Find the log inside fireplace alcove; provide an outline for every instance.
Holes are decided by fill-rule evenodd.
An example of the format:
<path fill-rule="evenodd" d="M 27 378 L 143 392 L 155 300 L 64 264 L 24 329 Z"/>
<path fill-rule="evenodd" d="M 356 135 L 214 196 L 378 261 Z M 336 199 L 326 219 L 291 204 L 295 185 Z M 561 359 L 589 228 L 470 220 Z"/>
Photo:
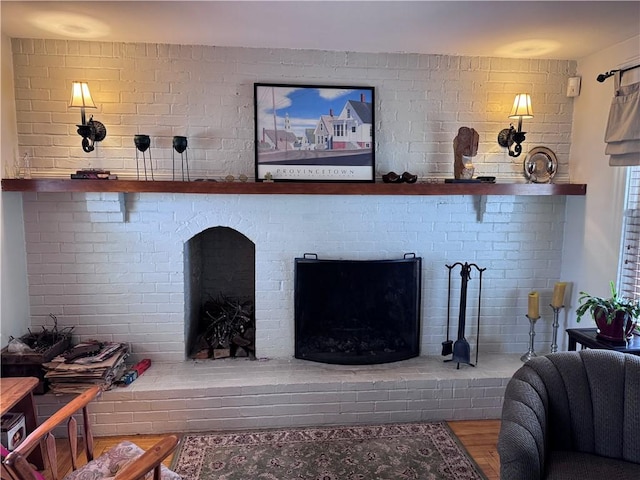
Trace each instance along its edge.
<path fill-rule="evenodd" d="M 254 313 L 255 293 L 255 244 L 245 236 L 232 228 L 224 227 L 213 227 L 199 233 L 185 243 L 184 256 L 185 313 L 185 353 L 187 358 L 224 358 L 230 356 L 253 356 L 255 352 L 255 317 Z M 203 347 L 203 334 L 212 321 L 212 304 L 214 309 L 218 307 L 232 310 L 243 309 L 242 317 L 250 315 L 250 324 L 244 321 L 242 327 L 244 340 L 238 337 L 236 342 L 225 345 Z M 248 343 L 239 349 L 237 343 Z M 203 353 L 208 348 L 209 354 Z M 228 348 L 229 354 L 224 353 Z"/>

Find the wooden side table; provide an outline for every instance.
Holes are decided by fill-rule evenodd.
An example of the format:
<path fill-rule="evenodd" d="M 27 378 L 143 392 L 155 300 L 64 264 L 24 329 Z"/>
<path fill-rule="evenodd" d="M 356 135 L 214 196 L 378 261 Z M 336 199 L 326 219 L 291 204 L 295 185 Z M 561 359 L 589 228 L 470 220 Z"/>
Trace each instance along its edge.
<path fill-rule="evenodd" d="M 37 419 L 36 408 L 33 393 L 39 383 L 39 379 L 34 377 L 5 377 L 0 379 L 0 398 L 1 414 L 3 415 L 8 412 L 19 412 L 23 414 L 25 418 L 25 426 L 27 435 L 37 427 Z M 29 461 L 35 465 L 41 471 L 44 467 L 44 460 L 41 448 L 36 448 L 29 457 Z"/>
<path fill-rule="evenodd" d="M 640 337 L 634 335 L 626 345 L 617 345 L 613 343 L 602 340 L 597 337 L 597 328 L 585 328 L 583 329 L 567 329 L 566 331 L 569 337 L 568 348 L 571 351 L 575 351 L 578 343 L 584 348 L 605 349 L 619 351 L 619 352 L 632 354 L 640 356 Z"/>

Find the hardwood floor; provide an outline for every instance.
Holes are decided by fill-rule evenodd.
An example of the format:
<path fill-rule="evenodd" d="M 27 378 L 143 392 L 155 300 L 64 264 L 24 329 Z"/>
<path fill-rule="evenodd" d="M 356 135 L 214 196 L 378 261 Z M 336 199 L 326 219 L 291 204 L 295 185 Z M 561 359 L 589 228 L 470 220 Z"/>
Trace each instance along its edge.
<path fill-rule="evenodd" d="M 499 480 L 500 463 L 497 451 L 497 443 L 500 426 L 500 420 L 482 420 L 478 421 L 460 421 L 448 422 L 449 426 L 458 437 L 471 456 L 482 470 L 489 480 Z"/>
<path fill-rule="evenodd" d="M 453 432 L 457 435 L 461 442 L 489 480 L 499 480 L 499 458 L 497 452 L 497 442 L 500 425 L 500 420 L 474 420 L 472 421 L 458 421 L 448 422 Z M 101 437 L 95 438 L 94 450 L 96 457 L 124 439 L 132 440 L 142 448 L 147 449 L 160 439 L 163 435 L 138 435 L 134 437 Z M 60 471 L 67 471 L 71 468 L 68 454 L 59 459 Z M 164 463 L 169 466 L 173 457 L 169 457 Z"/>

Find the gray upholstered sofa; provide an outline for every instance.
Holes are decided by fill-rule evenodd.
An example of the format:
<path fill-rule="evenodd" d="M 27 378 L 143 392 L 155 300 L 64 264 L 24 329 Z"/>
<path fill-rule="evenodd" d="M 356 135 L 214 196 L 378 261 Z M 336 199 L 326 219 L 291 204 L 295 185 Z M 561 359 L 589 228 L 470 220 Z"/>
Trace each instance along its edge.
<path fill-rule="evenodd" d="M 498 446 L 501 463 L 501 480 L 508 480 L 591 480 L 640 480 L 640 357 L 607 350 L 582 350 L 577 352 L 559 352 L 530 360 L 515 373 L 506 388 Z"/>

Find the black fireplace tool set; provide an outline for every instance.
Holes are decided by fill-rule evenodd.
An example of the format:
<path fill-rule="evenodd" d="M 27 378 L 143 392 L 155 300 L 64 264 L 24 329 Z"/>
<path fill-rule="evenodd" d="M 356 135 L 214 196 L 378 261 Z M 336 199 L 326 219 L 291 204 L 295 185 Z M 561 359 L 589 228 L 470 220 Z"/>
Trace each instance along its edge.
<path fill-rule="evenodd" d="M 481 268 L 474 264 L 457 262 L 452 265 L 446 265 L 449 271 L 448 282 L 447 336 L 447 338 L 442 344 L 442 356 L 453 355 L 451 359 L 443 360 L 446 362 L 456 362 L 458 370 L 461 363 L 467 364 L 474 367 L 478 362 L 480 314 L 482 283 L 482 274 L 487 268 Z M 473 266 L 479 273 L 478 305 L 477 310 L 476 359 L 475 364 L 471 363 L 470 354 L 470 346 L 464 335 L 466 324 L 467 294 L 468 282 L 471 278 L 471 272 Z M 451 295 L 452 294 L 451 285 L 451 278 L 452 272 L 457 266 L 461 266 L 461 287 L 459 313 L 457 341 L 453 342 L 449 337 L 450 327 Z"/>

